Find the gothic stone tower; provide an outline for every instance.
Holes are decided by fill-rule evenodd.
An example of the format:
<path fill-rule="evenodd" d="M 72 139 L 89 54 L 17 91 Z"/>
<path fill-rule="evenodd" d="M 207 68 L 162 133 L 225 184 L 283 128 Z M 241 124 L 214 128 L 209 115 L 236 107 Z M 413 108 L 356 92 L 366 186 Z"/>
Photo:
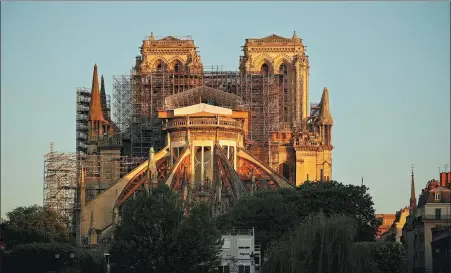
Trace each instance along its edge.
<path fill-rule="evenodd" d="M 267 151 L 269 155 L 252 150 L 259 158 L 294 184 L 298 185 L 307 180 L 313 181 L 326 180 L 332 180 L 332 132 L 333 120 L 330 113 L 329 104 L 329 96 L 327 88 L 324 89 L 320 104 L 313 107 L 309 114 L 309 62 L 305 47 L 301 39 L 294 33 L 291 39 L 278 36 L 274 34 L 260 39 L 247 39 L 243 48 L 244 54 L 240 60 L 240 71 L 245 75 L 267 75 L 267 86 L 273 85 L 268 90 L 263 92 L 262 97 L 268 101 L 261 104 L 264 112 L 261 116 L 265 118 L 265 110 L 268 117 L 260 130 L 268 130 L 263 150 Z M 254 121 L 262 118 L 253 115 Z M 278 111 L 269 112 L 277 107 Z M 276 87 L 273 82 L 278 82 Z"/>
<path fill-rule="evenodd" d="M 88 119 L 88 142 L 87 157 L 84 163 L 87 168 L 86 178 L 86 196 L 88 200 L 93 198 L 107 188 L 120 177 L 118 165 L 118 159 L 120 158 L 122 145 L 120 136 L 118 135 L 119 130 L 113 121 L 109 117 L 106 104 L 104 80 L 102 75 L 102 85 L 100 89 L 98 80 L 97 65 L 94 68 Z"/>
<path fill-rule="evenodd" d="M 161 39 L 156 39 L 152 31 L 152 33 L 148 40 L 144 40 L 141 49 L 141 56 L 137 58 L 140 72 L 145 74 L 152 72 L 172 72 L 179 73 L 184 72 L 197 73 L 201 73 L 203 68 L 193 40 L 189 39 L 181 39 L 170 36 L 165 37 Z"/>
<path fill-rule="evenodd" d="M 156 39 L 152 31 L 151 37 L 143 41 L 141 48 L 141 56 L 137 56 L 133 75 L 132 98 L 132 115 L 133 125 L 131 129 L 131 152 L 132 156 L 146 157 L 151 146 L 158 150 L 164 146 L 162 134 L 161 122 L 157 117 L 157 111 L 161 109 L 167 96 L 173 95 L 198 86 L 202 85 L 202 78 L 203 68 L 199 54 L 193 40 L 187 37 L 183 38 L 177 38 L 170 35 L 160 39 Z"/>

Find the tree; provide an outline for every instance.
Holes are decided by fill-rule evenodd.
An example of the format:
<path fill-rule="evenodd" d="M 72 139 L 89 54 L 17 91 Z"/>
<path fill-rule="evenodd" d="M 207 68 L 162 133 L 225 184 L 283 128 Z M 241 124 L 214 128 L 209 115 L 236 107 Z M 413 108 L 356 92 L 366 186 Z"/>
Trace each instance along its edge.
<path fill-rule="evenodd" d="M 41 206 L 33 205 L 34 206 L 22 207 L 18 207 L 7 213 L 7 220 L 3 223 L 4 241 L 8 250 L 19 244 L 23 244 L 35 242 L 49 243 L 50 242 L 69 242 L 68 219 L 58 214 L 53 210 Z"/>
<path fill-rule="evenodd" d="M 334 181 L 330 182 L 307 182 L 293 190 L 289 189 L 280 189 L 276 191 L 269 191 L 259 192 L 252 196 L 248 196 L 240 200 L 228 213 L 217 220 L 217 225 L 222 228 L 239 227 L 250 228 L 255 227 L 256 240 L 260 242 L 264 251 L 269 243 L 279 239 L 286 233 L 295 229 L 300 221 L 312 213 L 317 213 L 322 212 L 326 215 L 340 214 L 348 216 L 356 220 L 358 233 L 356 237 L 356 241 L 371 241 L 375 239 L 378 225 L 375 218 L 372 198 L 367 192 L 368 188 L 361 186 L 346 185 Z"/>
<path fill-rule="evenodd" d="M 364 186 L 347 185 L 334 181 L 329 182 L 307 182 L 303 184 L 296 189 L 298 195 L 296 208 L 298 209 L 300 219 L 314 212 L 322 212 L 327 215 L 337 214 L 341 214 L 349 216 L 357 220 L 358 226 L 358 234 L 356 238 L 357 241 L 374 241 L 375 239 L 379 223 L 375 218 L 374 204 L 371 197 L 368 192 L 368 188 Z"/>
<path fill-rule="evenodd" d="M 179 196 L 165 185 L 160 185 L 150 192 L 144 191 L 136 195 L 135 199 L 127 201 L 124 205 L 121 222 L 114 231 L 114 238 L 111 250 L 111 261 L 116 265 L 111 269 L 114 272 L 210 272 L 217 268 L 217 263 L 221 247 L 221 237 L 212 220 L 209 209 L 205 205 L 193 206 L 187 214 L 184 213 L 183 203 Z"/>
<path fill-rule="evenodd" d="M 386 273 L 404 273 L 406 270 L 406 257 L 405 250 L 401 244 L 395 242 L 381 241 L 377 241 L 373 242 L 363 242 L 357 243 L 363 248 L 369 250 L 380 271 Z"/>
<path fill-rule="evenodd" d="M 284 238 L 272 244 L 267 255 L 268 261 L 264 263 L 262 268 L 264 273 L 280 272 L 303 273 L 307 272 L 328 273 L 332 272 L 337 273 L 358 273 L 362 272 L 371 273 L 379 273 L 377 267 L 371 256 L 370 251 L 354 243 L 357 232 L 357 221 L 351 217 L 340 215 L 333 215 L 328 217 L 323 213 L 319 213 L 305 218 L 295 230 Z"/>
<path fill-rule="evenodd" d="M 227 229 L 234 227 L 239 228 L 254 228 L 256 239 L 261 245 L 262 249 L 266 249 L 267 245 L 272 241 L 279 239 L 286 232 L 295 228 L 299 220 L 296 207 L 294 203 L 290 202 L 296 192 L 292 190 L 281 190 L 276 192 L 268 191 L 258 192 L 252 196 L 247 196 L 242 199 L 225 215 L 218 220 L 218 225 L 220 228 Z"/>
<path fill-rule="evenodd" d="M 80 273 L 97 273 L 104 272 L 102 254 L 90 250 L 80 249 L 70 245 L 59 243 L 31 243 L 29 244 L 23 244 L 15 246 L 12 250 L 8 251 L 5 256 L 5 273 L 22 272 L 31 272 L 42 273 L 50 271 Z"/>

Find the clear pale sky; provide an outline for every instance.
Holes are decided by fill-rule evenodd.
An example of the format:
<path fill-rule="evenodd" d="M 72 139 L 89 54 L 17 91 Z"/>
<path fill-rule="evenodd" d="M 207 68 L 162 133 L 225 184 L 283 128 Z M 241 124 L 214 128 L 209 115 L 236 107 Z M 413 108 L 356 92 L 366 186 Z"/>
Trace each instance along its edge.
<path fill-rule="evenodd" d="M 20 205 L 43 204 L 43 155 L 49 151 L 49 143 L 53 141 L 58 151 L 75 151 L 75 88 L 90 87 L 94 62 L 98 64 L 99 73 L 105 75 L 107 93 L 112 94 L 112 76 L 129 73 L 143 39 L 152 31 L 158 36 L 172 35 L 179 36 L 191 35 L 199 48 L 204 65 L 222 65 L 228 69 L 237 69 L 241 47 L 246 38 L 257 38 L 275 34 L 291 38 L 294 30 L 304 40 L 310 60 L 310 97 L 313 102 L 319 101 L 323 87 L 329 87 L 331 110 L 335 123 L 333 130 L 333 179 L 350 184 L 360 184 L 362 175 L 372 194 L 377 213 L 392 213 L 408 204 L 410 193 L 410 165 L 414 163 L 417 196 L 428 180 L 438 177 L 438 167 L 450 163 L 450 4 L 446 2 L 333 2 L 246 2 L 133 2 L 67 2 L 1 2 L 1 215 Z"/>

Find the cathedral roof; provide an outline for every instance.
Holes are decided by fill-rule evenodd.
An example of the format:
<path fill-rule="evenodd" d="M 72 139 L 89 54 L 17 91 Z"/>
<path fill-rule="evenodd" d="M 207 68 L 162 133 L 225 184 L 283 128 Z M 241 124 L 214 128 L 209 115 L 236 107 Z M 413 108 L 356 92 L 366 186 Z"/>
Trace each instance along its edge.
<path fill-rule="evenodd" d="M 94 121 L 103 121 L 104 119 L 103 113 L 102 111 L 101 96 L 99 88 L 98 76 L 97 69 L 97 65 L 95 64 L 94 68 L 92 84 L 91 93 L 91 97 L 89 109 L 89 120 Z"/>
<path fill-rule="evenodd" d="M 275 34 L 272 34 L 272 35 L 262 38 L 261 40 L 266 42 L 266 41 L 270 42 L 275 41 L 291 41 L 291 39 L 285 38 Z"/>
<path fill-rule="evenodd" d="M 234 110 L 240 109 L 243 105 L 242 98 L 236 95 L 212 88 L 205 86 L 201 86 L 176 94 L 167 97 L 165 100 L 164 110 L 170 110 L 195 105 L 201 103 L 227 108 Z"/>
<path fill-rule="evenodd" d="M 179 39 L 174 37 L 169 35 L 170 36 L 167 36 L 159 40 L 166 41 L 182 41 Z"/>
<path fill-rule="evenodd" d="M 231 109 L 207 104 L 203 103 L 198 104 L 184 107 L 180 108 L 174 109 L 174 116 L 183 116 L 202 113 L 212 114 L 224 116 L 230 116 L 232 115 L 232 111 Z"/>
<path fill-rule="evenodd" d="M 282 45 L 293 44 L 298 45 L 302 45 L 302 39 L 298 38 L 296 34 L 296 32 L 294 32 L 291 38 L 287 38 L 274 34 L 261 38 L 254 38 L 246 39 L 246 44 L 248 44 L 254 46 L 266 46 L 269 42 L 269 44 Z"/>

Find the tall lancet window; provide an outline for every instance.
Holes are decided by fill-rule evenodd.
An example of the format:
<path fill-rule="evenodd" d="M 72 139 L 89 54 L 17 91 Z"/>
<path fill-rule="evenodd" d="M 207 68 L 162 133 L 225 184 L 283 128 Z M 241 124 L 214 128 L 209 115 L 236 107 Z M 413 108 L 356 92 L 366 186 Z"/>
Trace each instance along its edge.
<path fill-rule="evenodd" d="M 182 63 L 181 65 L 178 61 L 174 66 L 174 71 L 175 73 L 179 73 L 182 72 Z"/>
<path fill-rule="evenodd" d="M 212 148 L 208 146 L 198 146 L 195 148 L 194 161 L 194 172 L 195 184 L 203 184 L 208 181 L 208 182 L 212 181 L 213 170 L 212 167 Z"/>
<path fill-rule="evenodd" d="M 288 69 L 286 64 L 284 63 L 282 63 L 279 67 L 279 74 L 287 75 L 288 73 Z"/>
<path fill-rule="evenodd" d="M 268 75 L 269 73 L 269 67 L 265 62 L 261 67 L 261 73 L 264 75 Z"/>

